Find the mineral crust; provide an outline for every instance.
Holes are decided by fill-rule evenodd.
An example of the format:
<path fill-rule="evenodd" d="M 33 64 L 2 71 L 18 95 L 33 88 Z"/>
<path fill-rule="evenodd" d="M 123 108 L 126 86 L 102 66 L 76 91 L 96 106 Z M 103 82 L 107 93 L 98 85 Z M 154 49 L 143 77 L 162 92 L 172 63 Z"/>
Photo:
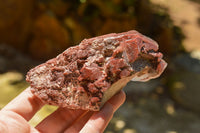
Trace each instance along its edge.
<path fill-rule="evenodd" d="M 125 32 L 117 34 L 113 33 L 89 39 L 85 39 L 77 46 L 71 47 L 66 50 L 55 58 L 49 60 L 45 63 L 35 67 L 28 72 L 26 80 L 30 83 L 32 93 L 38 97 L 47 104 L 56 105 L 73 109 L 80 109 L 98 111 L 102 107 L 104 103 L 125 86 L 130 80 L 137 81 L 146 81 L 150 79 L 158 77 L 163 72 L 167 65 L 167 64 L 162 58 L 162 54 L 158 50 L 158 44 L 151 39 L 133 30 L 131 31 Z"/>

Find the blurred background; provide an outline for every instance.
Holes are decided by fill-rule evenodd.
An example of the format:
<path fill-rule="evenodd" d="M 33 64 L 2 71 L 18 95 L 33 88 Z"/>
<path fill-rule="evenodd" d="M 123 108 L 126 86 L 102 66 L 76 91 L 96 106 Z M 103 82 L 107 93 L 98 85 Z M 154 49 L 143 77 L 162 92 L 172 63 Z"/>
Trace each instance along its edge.
<path fill-rule="evenodd" d="M 31 68 L 55 56 L 69 47 L 80 43 L 84 38 L 88 38 L 113 32 L 121 32 L 135 29 L 143 34 L 148 36 L 157 41 L 160 47 L 160 51 L 164 54 L 164 58 L 168 63 L 168 67 L 161 77 L 144 83 L 134 82 L 129 82 L 124 89 L 127 95 L 127 99 L 125 103 L 115 114 L 104 133 L 200 133 L 200 0 L 104 0 L 10 0 L 0 0 L 0 96 L 0 109 L 27 87 L 29 86 L 25 80 L 26 72 Z M 56 107 L 45 105 L 33 118 L 30 122 L 33 126 L 39 122 L 46 116 L 55 110 Z"/>

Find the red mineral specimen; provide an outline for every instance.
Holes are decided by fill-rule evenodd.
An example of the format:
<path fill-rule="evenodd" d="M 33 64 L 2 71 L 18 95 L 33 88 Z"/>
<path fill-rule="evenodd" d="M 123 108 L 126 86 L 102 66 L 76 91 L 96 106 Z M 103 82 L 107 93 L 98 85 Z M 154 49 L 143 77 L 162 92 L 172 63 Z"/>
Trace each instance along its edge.
<path fill-rule="evenodd" d="M 162 58 L 162 54 L 158 52 L 158 44 L 149 38 L 133 30 L 118 34 L 114 33 L 83 40 L 79 45 L 69 48 L 55 58 L 30 70 L 27 75 L 27 81 L 29 82 L 32 89 L 32 93 L 38 97 L 46 103 L 74 109 L 80 109 L 98 111 L 102 107 L 104 103 L 121 89 L 131 80 L 136 81 L 146 81 L 150 79 L 158 77 L 163 72 L 167 65 L 167 64 Z"/>

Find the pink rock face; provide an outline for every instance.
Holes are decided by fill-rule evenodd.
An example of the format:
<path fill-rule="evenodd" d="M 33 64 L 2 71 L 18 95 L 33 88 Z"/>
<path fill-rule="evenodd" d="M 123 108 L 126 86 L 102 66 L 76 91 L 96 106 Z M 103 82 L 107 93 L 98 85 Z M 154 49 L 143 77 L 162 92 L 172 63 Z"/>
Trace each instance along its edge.
<path fill-rule="evenodd" d="M 150 79 L 158 77 L 163 72 L 167 65 L 167 64 L 162 58 L 162 54 L 158 52 L 158 44 L 149 38 L 142 35 L 136 31 L 130 31 L 117 34 L 114 33 L 83 40 L 78 46 L 69 48 L 55 58 L 30 70 L 27 75 L 27 80 L 30 84 L 33 94 L 34 94 L 46 103 L 74 109 L 81 109 L 97 111 L 101 108 L 106 101 L 126 85 L 130 80 L 137 81 L 146 81 Z"/>

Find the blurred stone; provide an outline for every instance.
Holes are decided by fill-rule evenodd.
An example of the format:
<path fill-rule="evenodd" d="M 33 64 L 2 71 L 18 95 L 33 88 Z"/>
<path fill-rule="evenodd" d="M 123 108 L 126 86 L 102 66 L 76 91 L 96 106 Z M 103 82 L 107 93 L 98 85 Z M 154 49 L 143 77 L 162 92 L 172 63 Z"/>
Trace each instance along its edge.
<path fill-rule="evenodd" d="M 115 11 L 116 8 L 112 7 L 114 6 L 112 2 L 108 1 L 109 2 L 106 2 L 102 0 L 90 0 L 90 3 L 96 6 L 96 9 L 100 10 L 102 16 L 103 15 L 105 17 L 109 17 L 113 15 L 115 15 L 116 12 Z"/>
<path fill-rule="evenodd" d="M 126 129 L 122 132 L 125 133 L 138 133 L 133 129 Z"/>
<path fill-rule="evenodd" d="M 200 74 L 200 59 L 199 54 L 200 56 L 200 51 L 196 51 L 194 52 L 193 52 L 189 54 L 182 54 L 175 57 L 177 58 L 174 58 L 174 61 L 177 66 L 178 64 L 180 68 L 181 67 L 187 70 L 188 71 Z"/>
<path fill-rule="evenodd" d="M 135 93 L 139 94 L 144 93 L 142 94 L 147 93 L 153 92 L 152 91 L 156 88 L 161 85 L 160 79 L 159 78 L 157 79 L 153 79 L 147 82 L 135 82 L 131 81 L 124 87 L 124 91 L 128 93 Z"/>
<path fill-rule="evenodd" d="M 163 27 L 161 31 L 161 28 L 159 32 L 160 32 L 159 36 L 155 37 L 155 41 L 156 39 L 159 44 L 159 47 L 164 54 L 169 55 L 173 54 L 171 53 L 177 53 L 175 52 L 176 48 L 174 48 L 173 37 L 173 28 L 167 27 L 168 26 L 164 27 Z"/>
<path fill-rule="evenodd" d="M 200 33 L 198 21 L 200 12 L 199 9 L 200 7 L 199 0 L 151 0 L 154 4 L 158 4 L 162 7 L 167 7 L 168 9 L 168 13 L 169 13 L 171 18 L 173 21 L 174 25 L 180 26 L 182 30 L 184 35 L 185 35 L 185 39 L 183 40 L 183 44 L 186 51 L 190 52 L 194 50 L 200 50 L 200 44 L 199 46 L 200 39 L 199 37 Z M 197 2 L 199 3 L 194 3 Z"/>
<path fill-rule="evenodd" d="M 173 115 L 167 113 L 165 106 L 165 105 L 170 103 L 172 102 L 171 100 L 166 98 L 161 101 L 155 100 L 150 99 L 152 98 L 145 98 L 145 100 L 141 97 L 139 101 L 137 103 L 133 103 L 133 101 L 126 101 L 119 109 L 115 114 L 113 118 L 106 129 L 106 131 L 112 131 L 116 133 L 122 133 L 130 131 L 130 133 L 166 133 L 170 131 L 173 131 L 179 133 L 198 133 L 200 130 L 200 119 L 198 115 L 194 113 L 180 109 L 175 108 L 174 113 Z M 123 121 L 125 122 L 125 126 L 120 130 L 115 129 L 115 123 L 118 121 Z M 144 102 L 139 102 L 142 101 Z"/>
<path fill-rule="evenodd" d="M 29 50 L 32 56 L 32 57 L 43 60 L 46 59 L 48 59 L 54 57 L 58 54 L 60 53 L 68 47 L 70 46 L 70 44 L 69 33 L 64 29 L 56 18 L 47 14 L 43 14 L 37 18 L 34 23 L 32 31 L 32 38 L 30 42 L 30 45 Z"/>
<path fill-rule="evenodd" d="M 65 1 L 61 0 L 53 0 L 49 1 L 48 5 L 49 9 L 55 13 L 58 17 L 62 17 L 62 19 L 65 15 L 66 17 L 67 10 L 70 6 L 71 4 L 68 3 L 70 2 L 66 3 Z"/>
<path fill-rule="evenodd" d="M 1 56 L 0 57 L 0 67 L 1 65 L 0 69 L 0 73 L 4 72 L 6 69 L 7 64 L 5 59 Z"/>
<path fill-rule="evenodd" d="M 106 34 L 111 32 L 113 33 L 117 33 L 127 31 L 133 29 L 137 28 L 136 27 L 137 20 L 133 17 L 122 17 L 118 19 L 110 18 L 108 18 L 103 24 L 99 30 L 97 31 L 96 32 L 97 35 L 101 35 Z"/>
<path fill-rule="evenodd" d="M 170 93 L 174 100 L 181 105 L 184 106 L 184 107 L 197 112 L 200 113 L 200 96 L 199 98 L 200 91 L 199 86 L 200 88 L 200 60 L 196 59 L 198 58 L 193 58 L 188 54 L 184 54 L 176 57 L 174 60 L 176 67 L 174 71 L 169 77 L 168 84 L 170 88 Z"/>
<path fill-rule="evenodd" d="M 25 43 L 29 35 L 30 30 L 31 26 L 31 22 L 32 20 L 31 16 L 35 2 L 34 0 L 0 0 L 0 11 L 1 9 L 0 16 L 0 43 L 4 43 L 9 44 L 13 46 L 22 50 L 25 46 Z"/>
<path fill-rule="evenodd" d="M 1 9 L 0 16 L 0 43 L 5 43 L 16 47 L 22 50 L 36 58 L 44 60 L 55 56 L 69 46 L 79 43 L 82 39 L 113 32 L 120 32 L 134 29 L 138 30 L 142 33 L 151 37 L 159 42 L 161 51 L 166 54 L 170 54 L 171 55 L 177 53 L 182 39 L 178 35 L 174 34 L 175 30 L 167 12 L 163 11 L 159 15 L 159 9 L 152 6 L 149 0 L 113 0 L 109 1 L 101 0 L 72 1 L 62 0 L 42 0 L 38 1 L 30 0 L 0 0 L 1 3 L 0 8 Z"/>
<path fill-rule="evenodd" d="M 160 50 L 162 51 L 164 55 L 168 55 L 170 57 L 177 54 L 178 53 L 184 51 L 184 49 L 181 42 L 184 37 L 181 30 L 175 26 L 174 26 L 172 21 L 167 13 L 167 12 L 168 11 L 163 9 L 165 8 L 152 5 L 151 4 L 149 0 L 139 0 L 135 3 L 139 6 L 136 7 L 136 16 L 138 23 L 137 27 L 140 32 L 149 36 L 157 41 L 159 45 Z M 161 8 L 162 10 L 160 14 L 160 12 Z"/>
<path fill-rule="evenodd" d="M 173 98 L 176 102 L 189 109 L 200 113 L 200 96 L 199 98 L 200 90 L 199 88 L 200 84 L 200 74 L 195 73 L 188 71 L 181 71 L 174 73 L 171 78 L 173 78 L 170 84 L 171 86 L 170 93 Z"/>
<path fill-rule="evenodd" d="M 4 44 L 0 44 L 0 73 L 3 73 L 9 71 L 17 71 L 25 74 L 29 69 L 38 64 L 42 62 L 35 61 L 29 58 L 25 55 L 21 53 L 15 49 L 10 46 Z"/>
<path fill-rule="evenodd" d="M 135 4 L 136 5 L 138 6 L 135 6 L 136 18 L 138 22 L 137 29 L 138 27 L 139 31 L 143 33 L 144 34 L 149 34 L 151 27 L 153 31 L 152 23 L 154 19 L 153 16 L 152 11 L 149 0 L 137 0 Z M 157 26 L 155 26 L 157 29 L 158 24 Z"/>
<path fill-rule="evenodd" d="M 126 124 L 125 123 L 123 120 L 117 120 L 115 123 L 115 129 L 118 130 L 119 130 L 125 127 Z"/>
<path fill-rule="evenodd" d="M 192 51 L 190 55 L 191 55 L 191 57 L 196 59 L 200 61 L 200 50 L 196 50 Z"/>
<path fill-rule="evenodd" d="M 104 34 L 99 32 L 99 31 L 100 30 L 102 29 L 99 27 L 103 27 L 105 23 L 104 24 L 104 20 L 103 22 L 99 17 L 96 17 L 90 20 L 92 22 L 90 23 L 94 23 L 90 26 L 90 29 L 92 33 L 92 34 L 97 35 L 101 35 Z M 99 29 L 99 30 L 96 30 L 98 29 Z M 88 23 L 89 25 L 89 22 Z"/>
<path fill-rule="evenodd" d="M 79 23 L 79 21 L 71 17 L 66 17 L 68 18 L 65 18 L 64 22 L 66 26 L 70 29 L 72 35 L 72 39 L 73 43 L 72 45 L 76 45 L 81 42 L 81 40 L 85 39 L 86 38 L 90 38 L 91 36 L 91 35 L 87 29 L 87 28 L 81 25 L 81 23 Z"/>
<path fill-rule="evenodd" d="M 159 96 L 157 95 L 160 93 L 156 93 L 157 89 L 157 88 L 161 88 L 162 85 L 161 78 L 157 78 L 159 79 L 153 79 L 149 81 L 144 83 L 145 82 L 134 82 L 132 81 L 127 84 L 123 89 L 125 92 L 127 96 L 127 100 L 130 101 L 132 101 L 137 102 L 141 97 L 145 97 L 143 98 L 150 96 L 154 99 L 158 99 Z"/>
<path fill-rule="evenodd" d="M 120 0 L 121 1 L 108 1 L 94 0 L 90 0 L 92 1 L 87 1 L 83 4 L 80 5 L 78 9 L 78 13 L 82 18 L 83 21 L 85 25 L 91 33 L 95 36 L 101 35 L 109 33 L 117 33 L 126 31 L 131 30 L 136 28 L 137 21 L 135 16 L 133 15 L 134 13 L 134 5 L 127 5 L 133 2 L 128 2 L 126 1 L 124 2 Z M 132 8 L 132 11 L 128 10 L 129 6 Z M 90 25 L 89 27 L 87 26 Z"/>

